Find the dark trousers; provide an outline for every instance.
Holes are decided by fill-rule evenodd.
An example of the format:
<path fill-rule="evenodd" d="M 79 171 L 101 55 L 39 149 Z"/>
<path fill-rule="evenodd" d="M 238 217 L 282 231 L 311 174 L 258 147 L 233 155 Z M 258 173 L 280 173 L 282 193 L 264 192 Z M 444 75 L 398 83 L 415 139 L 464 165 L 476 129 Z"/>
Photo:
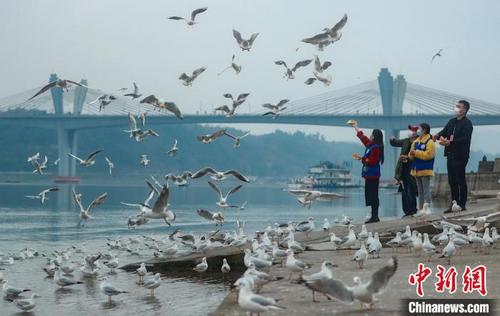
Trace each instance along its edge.
<path fill-rule="evenodd" d="M 378 219 L 379 197 L 378 193 L 379 187 L 379 179 L 365 179 L 365 200 L 366 206 L 371 206 L 371 219 Z"/>
<path fill-rule="evenodd" d="M 466 180 L 466 167 L 468 160 L 458 159 L 452 157 L 448 157 L 447 162 L 448 182 L 450 187 L 451 195 L 452 200 L 454 200 L 463 208 L 465 208 L 467 199 L 467 194 L 468 192 Z"/>
<path fill-rule="evenodd" d="M 416 197 L 417 193 L 416 183 L 414 177 L 408 173 L 403 175 L 401 183 L 401 191 L 402 203 L 403 211 L 405 215 L 411 215 L 416 213 L 417 209 L 417 202 Z"/>

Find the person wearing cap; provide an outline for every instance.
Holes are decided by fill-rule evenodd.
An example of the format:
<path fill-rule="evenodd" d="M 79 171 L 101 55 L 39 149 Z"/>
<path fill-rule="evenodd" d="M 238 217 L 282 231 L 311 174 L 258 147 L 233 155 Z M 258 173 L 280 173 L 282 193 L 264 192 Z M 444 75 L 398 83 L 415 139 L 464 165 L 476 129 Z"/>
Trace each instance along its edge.
<path fill-rule="evenodd" d="M 363 165 L 362 170 L 362 176 L 365 180 L 365 205 L 371 207 L 371 218 L 364 223 L 380 222 L 378 215 L 379 205 L 379 196 L 378 192 L 379 188 L 379 181 L 381 173 L 380 170 L 384 160 L 383 132 L 379 129 L 374 129 L 370 137 L 365 136 L 363 132 L 357 127 L 357 123 L 349 124 L 354 127 L 358 137 L 365 147 L 365 152 L 363 156 L 356 154 L 352 155 L 354 159 L 360 160 Z"/>
<path fill-rule="evenodd" d="M 412 144 L 408 157 L 412 162 L 411 173 L 416 179 L 418 194 L 418 209 L 421 210 L 426 202 L 430 206 L 431 201 L 430 180 L 434 175 L 433 168 L 434 166 L 435 150 L 434 140 L 430 134 L 430 125 L 426 123 L 421 123 L 416 133 L 418 137 Z"/>
<path fill-rule="evenodd" d="M 462 210 L 466 210 L 466 206 L 468 190 L 466 180 L 466 167 L 469 159 L 471 140 L 473 129 L 473 124 L 466 116 L 470 108 L 469 102 L 465 100 L 460 100 L 454 105 L 455 117 L 449 120 L 445 127 L 438 133 L 434 135 L 434 140 L 439 140 L 439 143 L 445 147 L 444 154 L 447 158 L 447 165 L 448 181 L 451 193 L 451 200 L 456 201 Z M 451 203 L 449 207 L 444 213 L 452 212 Z"/>
<path fill-rule="evenodd" d="M 394 147 L 400 147 L 401 149 L 399 158 L 395 170 L 395 178 L 399 185 L 399 192 L 401 192 L 402 204 L 404 215 L 403 217 L 410 216 L 417 212 L 416 199 L 417 187 L 415 178 L 411 174 L 411 162 L 408 158 L 408 154 L 410 151 L 412 143 L 417 137 L 416 133 L 418 129 L 418 126 L 414 126 L 408 125 L 409 130 L 408 137 L 400 139 L 393 137 L 390 138 L 390 145 Z"/>

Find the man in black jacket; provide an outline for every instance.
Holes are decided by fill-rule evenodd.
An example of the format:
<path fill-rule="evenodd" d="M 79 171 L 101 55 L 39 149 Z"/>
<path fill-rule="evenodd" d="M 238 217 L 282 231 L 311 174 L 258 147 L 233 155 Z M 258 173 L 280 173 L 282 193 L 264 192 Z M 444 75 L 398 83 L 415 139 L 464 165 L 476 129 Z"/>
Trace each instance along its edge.
<path fill-rule="evenodd" d="M 441 131 L 434 136 L 434 140 L 438 139 L 440 144 L 445 146 L 444 154 L 447 158 L 447 164 L 448 180 L 450 188 L 452 200 L 456 201 L 459 206 L 464 210 L 466 209 L 467 193 L 467 187 L 465 171 L 469 159 L 471 139 L 473 128 L 472 122 L 466 116 L 470 108 L 469 102 L 465 100 L 459 100 L 455 106 L 455 111 L 456 117 L 451 119 Z M 451 207 L 444 212 L 446 213 L 451 212 Z"/>
<path fill-rule="evenodd" d="M 390 141 L 390 145 L 394 147 L 401 147 L 400 157 L 399 158 L 395 170 L 395 174 L 394 178 L 399 182 L 399 191 L 401 192 L 402 200 L 402 204 L 404 215 L 403 217 L 410 216 L 417 212 L 417 207 L 416 200 L 417 190 L 415 178 L 411 174 L 411 163 L 408 157 L 413 141 L 417 138 L 416 133 L 418 127 L 409 125 L 408 127 L 410 132 L 407 138 L 397 139 L 395 137 L 391 137 Z"/>

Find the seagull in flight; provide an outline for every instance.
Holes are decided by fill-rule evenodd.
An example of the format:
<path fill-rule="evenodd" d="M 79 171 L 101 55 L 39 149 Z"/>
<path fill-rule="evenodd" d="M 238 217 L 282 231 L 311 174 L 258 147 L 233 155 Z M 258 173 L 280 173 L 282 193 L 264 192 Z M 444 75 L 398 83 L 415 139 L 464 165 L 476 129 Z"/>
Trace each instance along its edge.
<path fill-rule="evenodd" d="M 191 16 L 189 20 L 183 17 L 177 16 L 172 16 L 167 19 L 176 20 L 185 20 L 188 26 L 192 26 L 196 24 L 195 19 L 197 15 L 207 11 L 208 7 L 205 7 L 197 9 L 193 11 L 192 10 Z"/>
<path fill-rule="evenodd" d="M 291 69 L 287 66 L 286 62 L 282 60 L 275 61 L 274 63 L 277 65 L 281 65 L 285 67 L 285 73 L 283 77 L 289 79 L 295 79 L 294 72 L 298 69 L 302 67 L 304 67 L 310 64 L 313 60 L 311 59 L 308 59 L 304 60 L 297 62 L 293 68 Z"/>
<path fill-rule="evenodd" d="M 263 116 L 270 115 L 271 115 L 273 119 L 275 119 L 279 116 L 281 112 L 285 110 L 286 108 L 284 105 L 289 102 L 289 99 L 281 99 L 278 104 L 274 104 L 266 103 L 262 105 L 263 107 L 272 110 L 263 114 Z"/>
<path fill-rule="evenodd" d="M 233 147 L 238 148 L 239 148 L 241 144 L 241 140 L 251 134 L 248 132 L 240 136 L 235 136 L 229 133 L 225 130 L 224 133 L 227 136 L 231 138 L 235 141 Z"/>
<path fill-rule="evenodd" d="M 182 116 L 181 112 L 177 106 L 174 102 L 169 102 L 158 99 L 155 95 L 149 95 L 149 96 L 140 101 L 140 103 L 145 103 L 153 105 L 155 108 L 159 110 L 164 109 L 171 112 L 172 113 L 179 119 L 183 119 L 183 114 Z"/>
<path fill-rule="evenodd" d="M 332 83 L 332 79 L 331 75 L 323 75 L 315 71 L 313 73 L 314 77 L 309 78 L 304 82 L 306 85 L 310 85 L 314 83 L 316 81 L 322 82 L 323 83 L 325 87 L 330 85 Z"/>
<path fill-rule="evenodd" d="M 133 100 L 138 98 L 142 96 L 142 94 L 139 94 L 139 88 L 135 81 L 134 83 L 133 81 L 133 88 L 134 88 L 132 93 L 124 94 L 124 96 L 127 96 L 132 98 Z"/>
<path fill-rule="evenodd" d="M 326 61 L 322 63 L 321 63 L 319 58 L 316 54 L 314 57 L 315 64 L 314 62 L 314 66 L 315 70 L 317 73 L 321 73 L 325 70 L 329 68 L 332 64 L 330 61 Z"/>
<path fill-rule="evenodd" d="M 67 92 L 71 85 L 82 86 L 80 87 L 85 87 L 85 86 L 81 84 L 71 80 L 59 79 L 56 80 L 51 82 L 46 85 L 39 90 L 35 95 L 28 99 L 28 101 L 31 100 L 36 97 L 53 88 L 58 87 L 66 90 Z"/>
<path fill-rule="evenodd" d="M 32 173 L 37 173 L 41 175 L 42 175 L 44 170 L 47 168 L 48 159 L 46 155 L 45 154 L 43 162 L 40 163 L 37 159 L 31 161 L 32 166 L 35 168 Z"/>
<path fill-rule="evenodd" d="M 113 101 L 117 99 L 114 95 L 102 94 L 104 95 L 102 95 L 98 97 L 94 100 L 86 104 L 90 105 L 94 104 L 98 102 L 99 102 L 99 111 L 101 111 L 108 105 Z"/>
<path fill-rule="evenodd" d="M 242 67 L 241 65 L 237 65 L 234 61 L 235 60 L 235 56 L 233 53 L 232 57 L 232 61 L 231 65 L 225 68 L 220 72 L 217 74 L 218 76 L 225 72 L 228 69 L 232 68 L 235 72 L 236 76 L 237 75 L 241 72 Z"/>
<path fill-rule="evenodd" d="M 140 154 L 140 165 L 143 165 L 141 166 L 146 167 L 148 165 L 149 165 L 150 160 L 149 160 L 147 155 L 146 154 L 142 154 L 141 156 Z"/>
<path fill-rule="evenodd" d="M 174 144 L 171 148 L 172 149 L 168 150 L 166 154 L 171 157 L 175 156 L 176 155 L 178 150 L 179 150 L 179 147 L 177 147 L 178 142 L 177 139 L 175 139 Z"/>
<path fill-rule="evenodd" d="M 41 192 L 36 195 L 29 195 L 25 196 L 26 198 L 35 199 L 39 199 L 42 206 L 45 202 L 48 198 L 46 195 L 50 192 L 60 191 L 58 187 L 53 187 L 41 191 Z"/>
<path fill-rule="evenodd" d="M 216 140 L 218 138 L 224 135 L 225 135 L 225 129 L 221 129 L 211 134 L 202 135 L 198 135 L 197 138 L 198 140 L 204 144 L 209 144 Z"/>
<path fill-rule="evenodd" d="M 323 29 L 323 33 L 320 33 L 312 37 L 303 39 L 302 42 L 311 44 L 317 47 L 319 51 L 323 51 L 326 46 L 332 44 L 340 39 L 342 35 L 342 31 L 347 21 L 347 16 L 345 13 L 343 17 L 333 28 L 327 28 Z"/>
<path fill-rule="evenodd" d="M 198 209 L 197 212 L 198 215 L 210 221 L 214 221 L 217 227 L 219 224 L 221 227 L 224 221 L 224 216 L 222 212 L 218 212 L 212 213 L 210 211 L 203 209 Z"/>
<path fill-rule="evenodd" d="M 107 157 L 105 157 L 106 162 L 108 166 L 109 171 L 109 175 L 112 175 L 112 170 L 114 167 L 114 163 Z"/>
<path fill-rule="evenodd" d="M 363 283 L 358 276 L 354 277 L 354 286 L 349 286 L 339 280 L 331 278 L 322 278 L 305 282 L 306 286 L 315 291 L 323 294 L 330 298 L 333 298 L 345 303 L 351 304 L 355 301 L 359 301 L 361 305 L 368 304 L 371 308 L 376 301 L 375 297 L 381 293 L 387 286 L 390 280 L 394 275 L 398 267 L 398 261 L 396 257 L 393 257 L 382 267 L 373 273 L 369 282 Z"/>
<path fill-rule="evenodd" d="M 80 222 L 78 226 L 82 226 L 82 223 L 88 220 L 93 218 L 90 214 L 90 210 L 91 210 L 104 203 L 104 202 L 107 198 L 107 194 L 106 192 L 102 194 L 97 197 L 90 203 L 86 209 L 83 207 L 81 199 L 81 194 L 77 194 L 75 190 L 73 188 L 72 193 L 72 195 L 75 202 L 78 206 L 80 210 L 80 215 L 79 213 L 80 221 Z"/>
<path fill-rule="evenodd" d="M 249 93 L 243 93 L 238 96 L 236 100 L 233 98 L 232 94 L 228 93 L 226 93 L 222 96 L 229 99 L 233 102 L 232 103 L 231 107 L 230 107 L 226 105 L 221 106 L 215 109 L 216 113 L 218 111 L 222 111 L 226 113 L 226 117 L 230 117 L 234 116 L 236 110 L 240 105 L 244 103 L 249 95 Z"/>
<path fill-rule="evenodd" d="M 38 151 L 37 153 L 32 156 L 31 156 L 27 158 L 27 162 L 32 162 L 32 161 L 40 159 L 40 154 Z"/>
<path fill-rule="evenodd" d="M 237 192 L 242 186 L 243 185 L 239 185 L 235 187 L 228 191 L 228 193 L 224 196 L 221 190 L 217 184 L 211 181 L 208 181 L 208 183 L 212 189 L 218 193 L 219 195 L 219 201 L 215 203 L 221 208 L 232 207 L 239 207 L 237 206 L 229 205 L 227 202 L 228 197 L 233 194 Z"/>
<path fill-rule="evenodd" d="M 259 34 L 260 33 L 255 33 L 251 35 L 250 39 L 246 40 L 242 38 L 240 33 L 237 30 L 233 29 L 233 36 L 236 40 L 238 44 L 242 51 L 250 51 L 250 50 L 252 47 L 255 40 Z"/>
<path fill-rule="evenodd" d="M 309 209 L 311 206 L 313 201 L 317 199 L 328 200 L 332 200 L 334 199 L 343 197 L 342 195 L 337 193 L 331 192 L 325 192 L 313 190 L 305 190 L 301 189 L 295 190 L 291 189 L 293 190 L 288 190 L 289 193 L 296 195 L 301 195 L 297 199 L 299 203 L 303 206 L 307 206 Z"/>
<path fill-rule="evenodd" d="M 68 153 L 69 156 L 79 161 L 81 163 L 79 164 L 86 167 L 93 166 L 95 163 L 95 156 L 99 153 L 103 151 L 103 149 L 99 149 L 91 153 L 84 159 L 82 159 L 70 153 Z"/>
<path fill-rule="evenodd" d="M 191 177 L 193 179 L 199 178 L 205 176 L 206 174 L 210 174 L 210 176 L 213 180 L 217 181 L 221 181 L 226 179 L 228 175 L 232 175 L 239 180 L 248 183 L 250 182 L 250 180 L 239 172 L 235 170 L 218 171 L 210 167 L 205 167 L 195 172 Z"/>
<path fill-rule="evenodd" d="M 183 85 L 186 86 L 192 86 L 193 81 L 202 73 L 206 70 L 206 67 L 202 67 L 197 69 L 192 72 L 191 76 L 187 75 L 186 73 L 182 73 L 179 77 L 178 79 L 183 81 Z"/>
<path fill-rule="evenodd" d="M 168 203 L 169 193 L 169 189 L 167 185 L 163 185 L 162 191 L 160 193 L 155 203 L 152 208 L 148 205 L 144 204 L 142 209 L 141 216 L 152 219 L 164 219 L 165 223 L 171 226 L 171 222 L 175 221 L 176 217 L 175 213 L 168 209 L 169 205 Z"/>
<path fill-rule="evenodd" d="M 188 179 L 190 179 L 192 175 L 193 174 L 189 171 L 185 171 L 182 175 L 177 176 L 172 174 L 168 174 L 164 177 L 166 181 L 171 180 L 175 185 L 180 186 L 186 186 L 188 183 Z"/>
<path fill-rule="evenodd" d="M 442 48 L 440 49 L 439 50 L 439 51 L 433 55 L 431 59 L 431 63 L 433 63 L 434 59 L 437 57 L 442 57 L 441 52 L 442 54 L 443 48 Z"/>

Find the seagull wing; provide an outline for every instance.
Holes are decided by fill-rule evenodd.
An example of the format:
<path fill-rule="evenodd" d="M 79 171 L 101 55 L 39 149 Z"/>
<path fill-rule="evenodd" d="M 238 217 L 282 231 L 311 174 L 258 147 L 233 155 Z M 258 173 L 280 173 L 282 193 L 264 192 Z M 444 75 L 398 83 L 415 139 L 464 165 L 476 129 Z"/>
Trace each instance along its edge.
<path fill-rule="evenodd" d="M 158 198 L 155 203 L 153 208 L 153 212 L 159 213 L 163 211 L 168 208 L 169 189 L 168 188 L 165 184 Z"/>
<path fill-rule="evenodd" d="M 213 174 L 217 173 L 216 172 L 213 168 L 209 167 L 205 167 L 197 171 L 193 174 L 192 174 L 191 178 L 194 179 L 199 178 L 204 176 L 208 173 Z"/>
<path fill-rule="evenodd" d="M 239 105 L 240 104 L 243 103 L 245 99 L 249 96 L 249 93 L 243 93 L 239 95 L 236 101 Z M 242 103 L 239 103 L 237 102 L 241 102 Z"/>
<path fill-rule="evenodd" d="M 178 16 L 172 16 L 167 19 L 176 20 L 184 20 L 185 18 Z"/>
<path fill-rule="evenodd" d="M 277 109 L 276 108 L 276 106 L 269 103 L 265 103 L 267 104 L 263 104 L 262 107 L 267 108 L 273 110 Z"/>
<path fill-rule="evenodd" d="M 307 66 L 308 65 L 314 60 L 311 59 L 306 59 L 308 60 L 303 60 L 296 63 L 294 67 L 292 68 L 292 72 L 295 72 L 298 68 Z"/>
<path fill-rule="evenodd" d="M 499 221 L 500 219 L 500 212 L 496 212 L 491 214 L 490 214 L 486 216 L 486 222 L 490 222 L 488 223 Z"/>
<path fill-rule="evenodd" d="M 233 98 L 232 94 L 228 93 L 226 93 L 222 95 L 224 96 L 222 97 L 228 98 L 232 100 L 233 100 Z"/>
<path fill-rule="evenodd" d="M 282 65 L 286 68 L 288 69 L 286 62 L 282 60 L 279 60 L 274 62 L 276 65 Z"/>
<path fill-rule="evenodd" d="M 182 73 L 179 77 L 178 79 L 181 80 L 185 80 L 183 81 L 191 79 L 191 77 L 189 77 L 186 73 Z"/>
<path fill-rule="evenodd" d="M 135 83 L 137 82 L 133 82 L 134 92 L 135 95 L 137 95 L 139 91 L 139 88 L 137 84 Z"/>
<path fill-rule="evenodd" d="M 260 33 L 254 33 L 249 40 L 250 45 L 252 45 L 255 40 L 259 34 Z"/>
<path fill-rule="evenodd" d="M 332 297 L 346 303 L 352 303 L 354 300 L 354 295 L 352 289 L 345 285 L 342 281 L 334 279 L 328 279 L 322 278 L 316 280 L 312 282 L 306 282 L 307 287 L 327 295 L 327 296 Z"/>
<path fill-rule="evenodd" d="M 206 7 L 202 7 L 204 8 L 195 9 L 197 10 L 192 11 L 191 16 L 191 20 L 194 21 L 196 16 L 197 15 L 204 12 L 209 8 Z"/>
<path fill-rule="evenodd" d="M 312 37 L 303 39 L 302 42 L 303 42 L 311 44 L 318 44 L 322 42 L 326 41 L 330 38 L 329 37 L 328 33 L 324 32 L 316 35 Z"/>
<path fill-rule="evenodd" d="M 389 281 L 395 273 L 397 269 L 398 265 L 398 261 L 396 257 L 392 257 L 385 266 L 376 271 L 372 276 L 371 282 L 367 286 L 368 291 L 374 294 L 378 293 L 385 288 Z"/>
<path fill-rule="evenodd" d="M 225 129 L 220 129 L 222 130 L 217 131 L 210 135 L 210 138 L 214 139 L 220 137 L 224 135 L 225 131 Z"/>
<path fill-rule="evenodd" d="M 346 14 L 344 14 L 343 18 L 337 23 L 335 25 L 331 30 L 332 33 L 336 33 L 342 30 L 346 23 L 348 18 Z"/>
<path fill-rule="evenodd" d="M 199 68 L 193 71 L 192 76 L 194 77 L 193 79 L 195 78 L 206 70 L 206 67 L 202 67 L 200 68 Z"/>
<path fill-rule="evenodd" d="M 296 195 L 304 195 L 309 194 L 312 192 L 308 190 L 305 190 L 293 189 L 291 190 L 286 190 L 290 193 Z"/>
<path fill-rule="evenodd" d="M 152 182 L 147 181 L 146 182 L 148 186 L 155 194 L 159 195 L 160 193 L 161 192 L 157 189 L 158 188 L 151 183 Z"/>
<path fill-rule="evenodd" d="M 223 196 L 221 191 L 219 187 L 214 182 L 210 181 L 208 181 L 208 183 L 212 189 L 218 193 L 221 197 Z"/>
<path fill-rule="evenodd" d="M 224 134 L 229 137 L 235 140 L 237 139 L 237 138 L 226 131 L 225 130 Z"/>
<path fill-rule="evenodd" d="M 158 99 L 155 95 L 150 95 L 148 96 L 139 102 L 142 103 L 149 103 L 147 104 L 157 105 L 159 100 Z"/>
<path fill-rule="evenodd" d="M 68 153 L 69 156 L 76 159 L 81 162 L 82 162 L 84 161 L 80 158 L 70 153 Z"/>
<path fill-rule="evenodd" d="M 241 34 L 237 31 L 237 30 L 233 29 L 233 36 L 236 40 L 238 44 L 241 44 L 242 40 Z"/>
<path fill-rule="evenodd" d="M 220 106 L 214 109 L 216 111 L 222 111 L 228 113 L 231 111 L 227 105 L 224 105 Z"/>
<path fill-rule="evenodd" d="M 329 61 L 325 61 L 321 67 L 321 71 L 323 71 L 330 67 L 332 64 L 333 63 Z"/>
<path fill-rule="evenodd" d="M 171 112 L 179 119 L 183 119 L 183 116 L 180 110 L 174 102 L 166 102 L 164 103 L 167 110 Z"/>
<path fill-rule="evenodd" d="M 53 81 L 41 88 L 35 95 L 28 99 L 28 101 L 36 97 L 41 94 L 42 94 L 52 88 L 56 86 L 57 82 L 58 81 Z"/>
<path fill-rule="evenodd" d="M 227 193 L 226 197 L 228 197 L 228 196 L 233 194 L 237 192 L 243 185 L 239 185 L 233 188 Z"/>
<path fill-rule="evenodd" d="M 103 204 L 106 199 L 108 195 L 107 192 L 105 192 L 94 199 L 88 207 L 87 210 L 88 211 L 102 204 Z"/>
<path fill-rule="evenodd" d="M 308 78 L 304 83 L 307 85 L 311 85 L 313 83 L 318 79 L 315 78 Z"/>
<path fill-rule="evenodd" d="M 137 130 L 137 124 L 135 116 L 129 112 L 128 115 L 129 123 L 129 127 L 131 131 L 133 131 Z"/>
<path fill-rule="evenodd" d="M 289 102 L 289 99 L 283 99 L 275 106 L 280 107 L 281 107 L 285 104 Z"/>
<path fill-rule="evenodd" d="M 78 86 L 84 87 L 85 86 L 80 83 L 70 80 L 65 80 L 65 81 Z"/>
<path fill-rule="evenodd" d="M 224 172 L 224 175 L 232 175 L 238 179 L 244 182 L 250 183 L 250 180 L 239 172 L 235 170 L 228 170 Z"/>
<path fill-rule="evenodd" d="M 212 221 L 213 219 L 213 214 L 210 212 L 204 209 L 198 209 L 197 212 L 198 215 L 208 220 Z"/>
<path fill-rule="evenodd" d="M 90 160 L 94 158 L 92 157 L 94 157 L 99 153 L 103 151 L 103 149 L 98 149 L 100 150 L 97 150 L 91 153 L 87 156 L 86 160 Z"/>
<path fill-rule="evenodd" d="M 315 63 L 314 64 L 315 70 L 319 72 L 321 71 L 321 64 L 318 56 L 316 55 L 315 54 L 314 59 Z"/>

